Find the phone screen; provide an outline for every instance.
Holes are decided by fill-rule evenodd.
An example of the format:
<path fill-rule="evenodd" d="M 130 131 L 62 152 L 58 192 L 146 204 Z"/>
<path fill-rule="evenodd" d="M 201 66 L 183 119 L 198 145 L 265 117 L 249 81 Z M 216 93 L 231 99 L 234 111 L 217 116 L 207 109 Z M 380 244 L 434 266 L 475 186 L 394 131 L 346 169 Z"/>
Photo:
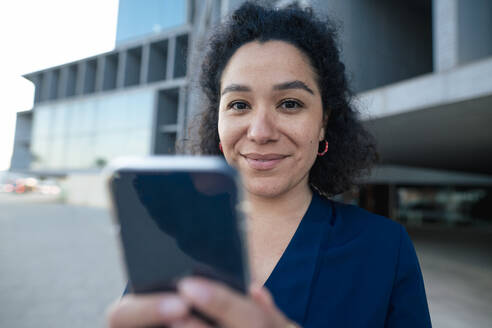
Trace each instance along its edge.
<path fill-rule="evenodd" d="M 246 291 L 245 264 L 239 216 L 237 210 L 238 194 L 234 178 L 230 175 L 222 172 L 178 171 L 144 171 L 120 169 L 116 172 L 111 180 L 111 186 L 116 213 L 119 221 L 121 237 L 131 289 L 134 293 L 175 290 L 177 281 L 182 277 L 191 275 L 217 279 L 240 291 Z"/>

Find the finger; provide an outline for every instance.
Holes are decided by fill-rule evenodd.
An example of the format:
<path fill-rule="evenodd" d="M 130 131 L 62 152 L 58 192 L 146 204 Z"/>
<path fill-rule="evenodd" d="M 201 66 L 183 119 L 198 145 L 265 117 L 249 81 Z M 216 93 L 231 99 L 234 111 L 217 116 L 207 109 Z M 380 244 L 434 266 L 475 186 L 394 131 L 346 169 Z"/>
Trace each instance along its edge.
<path fill-rule="evenodd" d="M 270 310 L 275 308 L 275 305 L 272 297 L 268 290 L 264 287 L 259 285 L 252 285 L 250 288 L 250 294 L 252 298 L 254 301 L 265 309 Z"/>
<path fill-rule="evenodd" d="M 248 322 L 254 319 L 262 319 L 262 316 L 257 306 L 247 298 L 234 291 L 225 285 L 200 278 L 185 278 L 178 285 L 178 289 L 181 295 L 191 304 L 204 314 L 215 320 L 223 326 L 232 328 L 239 327 L 249 327 Z"/>
<path fill-rule="evenodd" d="M 172 324 L 171 323 L 171 328 L 212 328 L 212 326 L 210 326 L 205 323 L 201 320 L 198 319 L 194 317 L 187 317 L 186 319 L 180 320 Z"/>
<path fill-rule="evenodd" d="M 266 313 L 270 315 L 270 319 L 274 322 L 281 322 L 280 326 L 283 326 L 291 328 L 299 328 L 294 322 L 290 322 L 282 313 L 278 311 L 272 296 L 268 289 L 260 285 L 252 285 L 250 288 L 250 293 L 251 297 Z"/>
<path fill-rule="evenodd" d="M 117 328 L 134 327 L 141 327 L 172 323 L 172 322 L 184 317 L 189 313 L 189 307 L 186 302 L 182 298 L 175 294 L 160 293 L 151 295 L 126 295 L 120 300 L 114 303 L 109 309 L 107 313 L 107 319 L 109 327 Z"/>

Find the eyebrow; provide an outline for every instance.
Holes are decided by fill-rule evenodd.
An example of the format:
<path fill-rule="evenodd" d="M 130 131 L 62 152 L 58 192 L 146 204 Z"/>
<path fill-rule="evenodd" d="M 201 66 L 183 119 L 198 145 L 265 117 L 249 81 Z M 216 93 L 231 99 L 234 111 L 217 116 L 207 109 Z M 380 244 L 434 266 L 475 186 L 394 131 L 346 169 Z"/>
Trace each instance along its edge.
<path fill-rule="evenodd" d="M 232 84 L 223 89 L 221 95 L 224 95 L 225 93 L 232 92 L 248 92 L 252 90 L 247 86 L 236 84 Z"/>
<path fill-rule="evenodd" d="M 272 90 L 280 90 L 299 89 L 304 90 L 314 95 L 314 94 L 313 90 L 308 87 L 304 82 L 297 80 L 293 81 L 285 82 L 283 83 L 274 85 Z M 247 86 L 243 85 L 235 84 L 231 84 L 222 90 L 221 95 L 222 96 L 227 93 L 230 92 L 250 92 L 251 88 Z"/>
<path fill-rule="evenodd" d="M 314 95 L 314 93 L 304 82 L 297 80 L 288 82 L 278 84 L 273 87 L 274 90 L 280 90 L 297 89 L 301 89 L 306 91 Z"/>

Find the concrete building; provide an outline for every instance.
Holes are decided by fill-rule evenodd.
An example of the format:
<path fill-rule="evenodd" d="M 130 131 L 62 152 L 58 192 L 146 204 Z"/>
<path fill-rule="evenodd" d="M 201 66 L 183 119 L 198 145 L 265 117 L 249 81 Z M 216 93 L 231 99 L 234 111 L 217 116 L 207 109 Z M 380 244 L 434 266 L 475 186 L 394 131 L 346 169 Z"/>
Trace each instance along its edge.
<path fill-rule="evenodd" d="M 182 137 L 186 120 L 185 102 L 187 81 L 186 77 L 191 25 L 188 17 L 192 7 L 189 2 L 172 2 L 150 1 L 138 13 L 135 9 L 137 2 L 122 0 L 120 4 L 117 45 L 114 51 L 25 75 L 36 86 L 32 122 L 32 139 L 30 145 L 31 160 L 29 166 L 31 170 L 60 171 L 82 170 L 100 167 L 115 157 L 125 155 L 140 155 L 173 153 L 176 138 Z M 175 18 L 171 25 L 157 16 L 146 25 L 140 23 L 151 13 L 167 12 Z M 12 161 L 12 169 L 27 167 L 15 154 Z M 166 29 L 164 33 L 156 33 L 156 26 Z M 137 19 L 129 21 L 128 16 L 133 13 Z"/>
<path fill-rule="evenodd" d="M 11 165 L 10 169 L 21 170 L 29 170 L 29 165 L 33 160 L 33 156 L 30 149 L 31 143 L 32 116 L 33 112 L 32 109 L 27 111 L 19 112 L 17 113 L 16 122 L 14 142 L 13 152 L 11 161 Z"/>
<path fill-rule="evenodd" d="M 437 179 L 444 184 L 469 184 L 473 181 L 481 181 L 490 187 L 492 168 L 492 133 L 488 122 L 492 122 L 492 3 L 487 0 L 418 0 L 412 1 L 304 0 L 299 2 L 313 7 L 316 12 L 329 15 L 342 24 L 340 36 L 344 59 L 363 119 L 378 141 L 383 166 L 379 169 L 375 178 L 379 184 L 423 184 Z M 188 139 L 188 124 L 199 108 L 199 100 L 192 90 L 197 68 L 197 41 L 202 40 L 211 26 L 240 4 L 242 0 L 221 0 L 145 1 L 120 0 L 116 47 L 113 51 L 71 63 L 24 75 L 36 85 L 34 109 L 30 112 L 18 113 L 15 148 L 11 168 L 48 172 L 67 172 L 97 169 L 113 158 L 122 155 L 141 155 L 174 153 L 176 141 Z M 422 168 L 450 170 L 454 173 L 436 173 L 435 179 L 419 178 Z M 277 5 L 285 5 L 293 1 L 280 0 Z M 27 128 L 32 119 L 32 129 Z"/>

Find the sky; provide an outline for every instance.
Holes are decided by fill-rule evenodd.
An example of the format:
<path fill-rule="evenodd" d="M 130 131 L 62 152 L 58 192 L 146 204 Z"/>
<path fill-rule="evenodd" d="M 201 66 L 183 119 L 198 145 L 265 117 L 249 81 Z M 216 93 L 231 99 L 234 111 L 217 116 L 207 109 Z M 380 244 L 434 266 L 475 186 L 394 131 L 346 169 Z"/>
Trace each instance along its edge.
<path fill-rule="evenodd" d="M 33 105 L 34 87 L 32 83 L 22 77 L 24 74 L 88 57 L 112 50 L 115 44 L 118 4 L 118 0 L 12 0 L 8 1 L 0 1 L 0 40 L 2 44 L 0 52 L 0 172 L 9 168 L 12 154 L 16 112 L 31 109 Z"/>

